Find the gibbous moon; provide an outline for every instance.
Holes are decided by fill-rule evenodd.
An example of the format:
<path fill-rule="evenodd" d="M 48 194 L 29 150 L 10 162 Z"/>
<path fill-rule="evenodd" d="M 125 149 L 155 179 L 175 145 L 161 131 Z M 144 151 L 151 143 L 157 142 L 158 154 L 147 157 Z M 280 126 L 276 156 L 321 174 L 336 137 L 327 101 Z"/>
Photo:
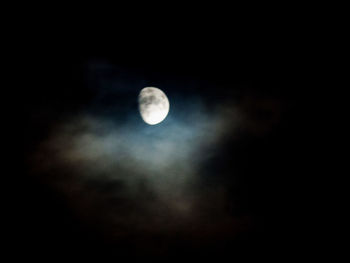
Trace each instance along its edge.
<path fill-rule="evenodd" d="M 140 115 L 145 122 L 150 125 L 154 125 L 159 123 L 163 121 L 166 117 L 169 111 L 170 106 L 169 101 L 167 97 L 163 91 L 157 88 L 153 87 L 144 87 L 140 92 L 138 98 Z"/>

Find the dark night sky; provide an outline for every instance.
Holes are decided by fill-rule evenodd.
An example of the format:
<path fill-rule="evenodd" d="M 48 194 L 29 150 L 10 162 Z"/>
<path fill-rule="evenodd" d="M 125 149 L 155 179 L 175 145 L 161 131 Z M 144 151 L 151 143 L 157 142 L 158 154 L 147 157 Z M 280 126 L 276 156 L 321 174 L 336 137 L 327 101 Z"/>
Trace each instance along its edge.
<path fill-rule="evenodd" d="M 187 32 L 182 35 L 153 38 L 149 33 L 135 34 L 126 41 L 120 41 L 124 36 L 115 36 L 113 43 L 102 37 L 97 41 L 90 36 L 79 41 L 66 37 L 62 43 L 52 36 L 28 45 L 27 53 L 19 59 L 22 75 L 20 92 L 23 96 L 22 117 L 23 161 L 16 176 L 16 190 L 12 194 L 14 219 L 11 225 L 13 242 L 16 248 L 27 254 L 47 258 L 73 257 L 83 259 L 151 257 L 170 258 L 195 257 L 256 257 L 281 253 L 288 255 L 298 242 L 296 204 L 301 200 L 294 186 L 304 180 L 298 168 L 298 137 L 302 129 L 295 125 L 298 106 L 295 101 L 302 91 L 302 71 L 294 53 L 283 45 L 285 38 L 272 39 L 266 32 L 247 37 L 218 32 L 213 35 L 202 29 L 197 35 Z M 148 126 L 140 118 L 137 107 L 137 93 L 145 86 L 154 86 L 163 90 L 170 99 L 170 114 L 160 125 Z"/>

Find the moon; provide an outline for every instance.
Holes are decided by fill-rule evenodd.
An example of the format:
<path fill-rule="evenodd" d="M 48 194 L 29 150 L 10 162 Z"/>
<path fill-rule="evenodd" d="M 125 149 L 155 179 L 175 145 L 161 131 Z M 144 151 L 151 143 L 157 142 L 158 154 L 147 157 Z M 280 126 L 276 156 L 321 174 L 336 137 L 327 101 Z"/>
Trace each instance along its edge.
<path fill-rule="evenodd" d="M 155 87 L 144 87 L 140 92 L 138 97 L 139 107 L 140 114 L 142 118 L 147 124 L 152 125 L 158 124 L 164 120 L 168 114 L 170 106 L 169 100 L 163 91 Z"/>

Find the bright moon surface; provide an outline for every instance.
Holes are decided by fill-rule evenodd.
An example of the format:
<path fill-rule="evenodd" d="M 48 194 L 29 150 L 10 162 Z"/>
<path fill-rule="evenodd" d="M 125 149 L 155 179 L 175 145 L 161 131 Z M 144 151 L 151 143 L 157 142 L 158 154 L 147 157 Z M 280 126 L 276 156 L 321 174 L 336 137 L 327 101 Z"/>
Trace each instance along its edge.
<path fill-rule="evenodd" d="M 166 117 L 169 111 L 170 106 L 169 101 L 167 97 L 163 91 L 157 88 L 153 87 L 146 87 L 141 90 L 138 98 L 139 106 L 140 113 L 142 118 L 146 123 L 150 125 L 154 125 L 159 123 L 163 121 Z"/>

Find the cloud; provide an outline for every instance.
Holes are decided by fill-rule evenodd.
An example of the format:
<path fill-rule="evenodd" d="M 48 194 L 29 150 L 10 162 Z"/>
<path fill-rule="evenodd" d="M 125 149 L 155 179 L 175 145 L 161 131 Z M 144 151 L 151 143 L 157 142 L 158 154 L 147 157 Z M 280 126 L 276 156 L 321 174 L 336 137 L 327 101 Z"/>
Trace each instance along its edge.
<path fill-rule="evenodd" d="M 46 182 L 57 188 L 66 198 L 80 217 L 89 222 L 100 222 L 99 226 L 116 238 L 126 237 L 134 234 L 142 236 L 146 233 L 169 236 L 175 233 L 190 234 L 197 239 L 207 231 L 207 235 L 214 235 L 221 228 L 226 228 L 229 223 L 238 220 L 225 213 L 226 187 L 213 185 L 209 188 L 201 188 L 200 180 L 203 173 L 213 173 L 213 171 L 205 171 L 202 166 L 216 155 L 225 136 L 234 134 L 234 123 L 240 121 L 235 116 L 233 108 L 223 107 L 208 112 L 201 103 L 194 103 L 177 114 L 170 114 L 164 122 L 155 126 L 145 125 L 138 115 L 137 119 L 132 113 L 127 121 L 121 123 L 106 116 L 86 114 L 76 116 L 55 125 L 50 136 L 42 142 L 32 161 L 34 173 Z"/>
<path fill-rule="evenodd" d="M 209 105 L 200 97 L 188 92 L 185 98 L 178 90 L 175 94 L 171 88 L 166 93 L 170 101 L 170 112 L 166 119 L 158 125 L 150 126 L 143 122 L 134 104 L 141 85 L 144 81 L 108 67 L 91 67 L 89 74 L 89 80 L 94 96 L 90 105 L 80 113 L 74 114 L 52 125 L 50 135 L 42 141 L 31 158 L 32 173 L 43 181 L 52 186 L 66 198 L 67 202 L 82 220 L 94 226 L 114 240 L 128 240 L 132 237 L 133 242 L 151 245 L 150 238 L 157 236 L 170 242 L 177 238 L 184 242 L 213 242 L 234 236 L 239 231 L 244 231 L 249 221 L 248 215 L 238 216 L 228 211 L 233 207 L 229 185 L 222 181 L 208 180 L 203 184 L 204 179 L 220 177 L 220 164 L 227 161 L 234 162 L 222 149 L 242 134 L 256 136 L 266 134 L 280 119 L 280 104 L 272 98 L 255 97 L 249 94 L 238 101 L 222 97 Z M 235 172 L 230 165 L 230 182 L 234 182 Z M 181 87 L 185 83 L 175 83 Z"/>

